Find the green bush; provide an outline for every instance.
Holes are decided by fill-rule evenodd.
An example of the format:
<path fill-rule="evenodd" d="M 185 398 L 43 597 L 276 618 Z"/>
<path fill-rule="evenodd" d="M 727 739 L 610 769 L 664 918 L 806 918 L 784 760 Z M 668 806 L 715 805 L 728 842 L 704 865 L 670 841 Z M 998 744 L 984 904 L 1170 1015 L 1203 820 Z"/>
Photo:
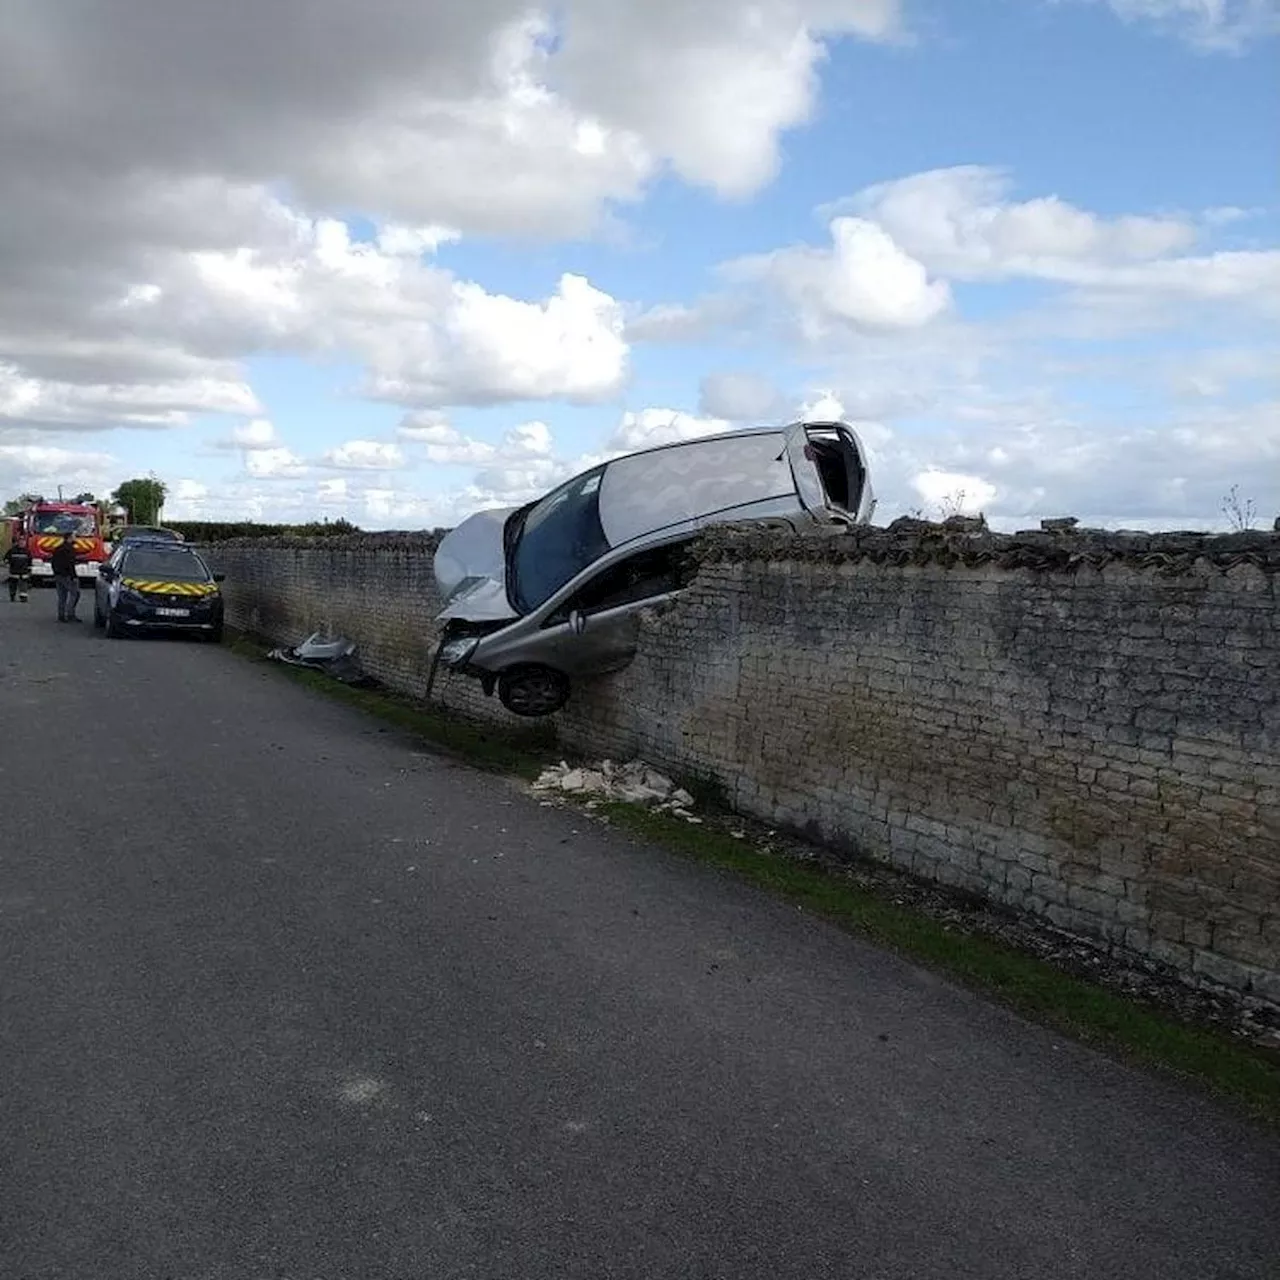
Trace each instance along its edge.
<path fill-rule="evenodd" d="M 200 543 L 215 543 L 241 538 L 348 536 L 362 532 L 359 527 L 344 519 L 291 525 L 262 523 L 249 521 L 229 522 L 167 521 L 166 526 L 182 534 L 186 541 Z"/>

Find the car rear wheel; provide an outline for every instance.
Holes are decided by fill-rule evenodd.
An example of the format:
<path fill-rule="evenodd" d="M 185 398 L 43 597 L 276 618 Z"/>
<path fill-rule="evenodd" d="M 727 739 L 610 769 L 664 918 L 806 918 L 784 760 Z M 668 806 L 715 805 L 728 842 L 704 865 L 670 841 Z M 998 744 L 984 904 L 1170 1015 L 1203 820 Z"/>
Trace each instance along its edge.
<path fill-rule="evenodd" d="M 542 666 L 528 665 L 510 669 L 500 674 L 497 684 L 497 691 L 500 702 L 511 713 L 524 717 L 537 717 L 549 715 L 561 709 L 568 700 L 570 689 L 569 679 L 557 670 Z"/>

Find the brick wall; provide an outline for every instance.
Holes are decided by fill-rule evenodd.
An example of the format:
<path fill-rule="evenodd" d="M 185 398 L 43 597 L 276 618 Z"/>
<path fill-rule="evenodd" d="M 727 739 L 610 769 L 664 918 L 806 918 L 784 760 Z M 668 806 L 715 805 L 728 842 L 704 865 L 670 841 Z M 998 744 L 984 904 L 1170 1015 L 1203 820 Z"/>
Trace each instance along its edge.
<path fill-rule="evenodd" d="M 565 744 L 593 755 L 636 756 L 719 783 L 739 810 L 1044 917 L 1065 929 L 1158 959 L 1189 976 L 1280 1001 L 1280 536 L 1262 534 L 1209 538 L 1200 535 L 976 534 L 903 522 L 891 529 L 803 539 L 731 529 L 707 538 L 699 580 L 672 608 L 646 619 L 637 660 L 624 673 L 578 690 L 557 724 Z M 402 536 L 279 546 L 226 544 L 215 555 L 226 571 L 231 622 L 291 642 L 325 622 L 359 640 L 366 668 L 396 687 L 419 695 L 425 686 L 436 607 L 429 537 Z M 504 715 L 473 683 L 448 676 L 437 687 L 444 701 L 466 711 Z"/>

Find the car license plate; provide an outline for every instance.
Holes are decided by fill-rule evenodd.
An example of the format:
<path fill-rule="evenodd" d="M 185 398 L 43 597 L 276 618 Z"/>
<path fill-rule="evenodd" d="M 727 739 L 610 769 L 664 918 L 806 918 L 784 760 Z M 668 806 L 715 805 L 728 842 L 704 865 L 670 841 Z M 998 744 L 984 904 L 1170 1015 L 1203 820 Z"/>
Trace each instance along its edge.
<path fill-rule="evenodd" d="M 189 616 L 189 610 L 184 608 L 158 607 L 156 611 L 157 616 L 176 618 L 185 617 Z"/>

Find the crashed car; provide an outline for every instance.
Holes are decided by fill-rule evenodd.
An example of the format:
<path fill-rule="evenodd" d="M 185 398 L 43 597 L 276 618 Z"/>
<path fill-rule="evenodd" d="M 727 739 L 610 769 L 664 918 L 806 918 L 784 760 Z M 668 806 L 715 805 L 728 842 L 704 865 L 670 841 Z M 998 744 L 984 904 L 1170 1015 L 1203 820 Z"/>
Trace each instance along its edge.
<path fill-rule="evenodd" d="M 875 506 L 864 450 L 853 428 L 845 422 L 799 422 L 786 427 L 748 429 L 664 446 L 616 458 L 576 476 L 541 499 L 519 508 L 485 511 L 469 517 L 440 542 L 433 567 L 446 606 L 438 616 L 442 629 L 430 680 L 439 668 L 479 679 L 513 714 L 532 717 L 552 714 L 565 705 L 574 681 L 623 669 L 635 655 L 641 610 L 667 600 L 691 581 L 690 545 L 709 525 L 758 520 L 790 524 L 869 522 Z"/>

